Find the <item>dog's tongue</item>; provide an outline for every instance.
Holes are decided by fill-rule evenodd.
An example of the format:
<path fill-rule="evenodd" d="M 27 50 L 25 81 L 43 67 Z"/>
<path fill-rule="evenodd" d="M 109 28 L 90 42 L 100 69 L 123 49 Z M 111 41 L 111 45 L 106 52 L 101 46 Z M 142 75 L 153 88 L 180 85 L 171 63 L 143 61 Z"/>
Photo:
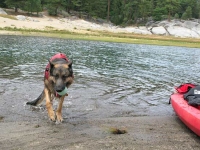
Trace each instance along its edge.
<path fill-rule="evenodd" d="M 58 94 L 62 96 L 66 94 L 67 94 L 67 88 L 65 86 L 65 89 L 61 92 L 57 92 Z"/>

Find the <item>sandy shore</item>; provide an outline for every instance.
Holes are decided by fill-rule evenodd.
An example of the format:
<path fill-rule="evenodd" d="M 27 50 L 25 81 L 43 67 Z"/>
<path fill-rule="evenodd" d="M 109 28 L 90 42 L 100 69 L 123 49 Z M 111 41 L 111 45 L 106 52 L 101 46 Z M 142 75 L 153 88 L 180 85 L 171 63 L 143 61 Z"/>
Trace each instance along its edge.
<path fill-rule="evenodd" d="M 47 13 L 44 13 L 43 17 L 32 17 L 24 16 L 27 18 L 24 20 L 16 20 L 3 17 L 0 16 L 0 28 L 11 27 L 11 28 L 26 29 L 46 30 L 64 30 L 72 32 L 83 33 L 91 33 L 92 30 L 99 31 L 113 32 L 116 33 L 120 32 L 127 33 L 131 33 L 128 28 L 122 28 L 105 23 L 99 24 L 87 21 L 74 17 L 60 18 L 62 17 L 52 17 L 45 14 Z M 16 17 L 16 16 L 11 15 L 11 16 Z"/>
<path fill-rule="evenodd" d="M 168 117 L 167 116 L 163 117 L 151 117 L 115 118 L 99 119 L 87 120 L 85 119 L 73 121 L 74 120 L 69 120 L 61 124 L 56 125 L 47 121 L 29 122 L 0 122 L 0 149 L 4 149 L 8 150 L 13 149 L 45 150 L 49 149 L 56 150 L 54 149 L 63 150 L 94 150 L 98 149 L 107 150 L 113 149 L 122 150 L 198 150 L 200 146 L 200 138 L 198 137 L 183 125 L 178 118 L 174 116 Z M 123 128 L 127 130 L 127 133 L 118 135 L 109 133 L 109 129 L 112 127 Z"/>

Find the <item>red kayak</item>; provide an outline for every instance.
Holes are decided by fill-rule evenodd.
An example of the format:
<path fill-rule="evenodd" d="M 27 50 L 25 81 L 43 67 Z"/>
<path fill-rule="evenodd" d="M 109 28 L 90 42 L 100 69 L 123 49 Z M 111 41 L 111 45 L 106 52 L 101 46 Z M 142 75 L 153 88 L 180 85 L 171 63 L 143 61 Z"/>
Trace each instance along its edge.
<path fill-rule="evenodd" d="M 174 110 L 178 116 L 186 126 L 192 130 L 195 133 L 199 136 L 200 136 L 200 106 L 196 107 L 188 105 L 187 101 L 183 99 L 183 94 L 174 93 L 176 94 L 172 94 L 170 98 L 171 98 L 171 103 Z"/>

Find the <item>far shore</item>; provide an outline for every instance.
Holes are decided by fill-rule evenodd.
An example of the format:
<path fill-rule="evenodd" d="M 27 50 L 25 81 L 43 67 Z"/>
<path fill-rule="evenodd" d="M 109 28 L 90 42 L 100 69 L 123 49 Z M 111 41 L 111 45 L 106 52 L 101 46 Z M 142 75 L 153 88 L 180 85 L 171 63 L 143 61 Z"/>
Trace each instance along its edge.
<path fill-rule="evenodd" d="M 83 40 L 92 40 L 96 41 L 115 42 L 125 43 L 142 44 L 158 45 L 169 46 L 178 46 L 185 47 L 200 48 L 200 39 L 190 38 L 181 38 L 169 36 L 149 35 L 135 34 L 125 30 L 121 27 L 114 26 L 107 24 L 98 24 L 91 22 L 86 21 L 82 19 L 77 18 L 73 18 L 67 17 L 69 18 L 54 17 L 48 16 L 44 11 L 44 17 L 28 17 L 27 15 L 25 20 L 17 20 L 15 15 L 11 13 L 7 15 L 0 15 L 0 35 L 10 35 L 33 36 L 39 36 L 70 39 Z M 12 10 L 6 11 L 8 12 Z"/>
<path fill-rule="evenodd" d="M 40 30 L 35 30 L 37 31 L 26 29 L 16 29 L 14 30 L 0 29 L 0 35 L 10 35 L 31 36 L 40 36 L 44 37 L 61 38 L 65 39 L 82 40 L 96 41 L 109 42 L 123 43 L 136 44 L 158 45 L 163 46 L 174 46 L 185 47 L 196 48 L 200 48 L 200 40 L 196 39 L 186 38 L 176 38 L 168 36 L 169 37 L 165 36 L 145 35 L 140 35 L 121 33 L 115 34 L 117 33 L 100 32 L 98 31 L 91 33 L 71 32 L 67 31 L 53 31 L 46 30 L 48 31 Z"/>

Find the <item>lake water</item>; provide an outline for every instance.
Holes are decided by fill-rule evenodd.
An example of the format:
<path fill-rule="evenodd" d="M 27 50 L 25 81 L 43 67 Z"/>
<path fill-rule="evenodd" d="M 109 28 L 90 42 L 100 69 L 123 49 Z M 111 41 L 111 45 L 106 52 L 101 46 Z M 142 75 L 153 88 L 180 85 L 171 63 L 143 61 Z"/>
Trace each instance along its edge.
<path fill-rule="evenodd" d="M 73 65 L 75 81 L 69 89 L 68 96 L 65 100 L 63 110 L 63 116 L 65 119 L 88 118 L 122 117 L 149 116 L 159 116 L 174 115 L 173 109 L 168 103 L 170 95 L 174 90 L 173 87 L 186 82 L 199 83 L 200 71 L 200 49 L 179 47 L 159 46 L 132 44 L 115 43 L 58 39 L 53 38 L 39 37 L 0 36 L 0 115 L 5 117 L 5 120 L 27 120 L 47 117 L 46 110 L 37 110 L 24 105 L 26 102 L 37 98 L 43 89 L 43 78 L 44 70 L 49 58 L 58 52 L 62 52 L 66 54 L 69 59 L 73 59 Z"/>

